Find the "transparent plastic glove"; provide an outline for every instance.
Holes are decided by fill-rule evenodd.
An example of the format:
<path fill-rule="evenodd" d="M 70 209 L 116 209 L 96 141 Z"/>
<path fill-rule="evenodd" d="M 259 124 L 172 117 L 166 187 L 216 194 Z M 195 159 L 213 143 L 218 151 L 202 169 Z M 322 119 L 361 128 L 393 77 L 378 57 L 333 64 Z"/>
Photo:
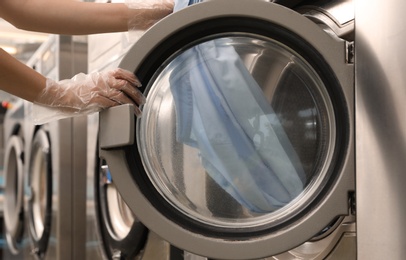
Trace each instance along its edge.
<path fill-rule="evenodd" d="M 174 4 L 174 0 L 126 0 L 125 3 L 130 10 L 130 17 L 128 24 L 129 31 L 146 30 L 158 21 L 173 12 Z"/>
<path fill-rule="evenodd" d="M 141 116 L 141 110 L 137 107 L 145 103 L 145 98 L 137 88 L 141 85 L 137 78 L 131 72 L 121 69 L 110 70 L 112 71 L 100 72 L 96 72 L 89 74 L 79 74 L 70 79 L 57 82 L 51 79 L 47 79 L 46 87 L 34 101 L 35 104 L 51 108 L 51 110 L 43 110 L 49 112 L 34 113 L 34 121 L 37 123 L 44 123 L 48 121 L 76 115 L 83 115 L 97 112 L 109 107 L 129 103 L 134 105 L 136 115 Z"/>

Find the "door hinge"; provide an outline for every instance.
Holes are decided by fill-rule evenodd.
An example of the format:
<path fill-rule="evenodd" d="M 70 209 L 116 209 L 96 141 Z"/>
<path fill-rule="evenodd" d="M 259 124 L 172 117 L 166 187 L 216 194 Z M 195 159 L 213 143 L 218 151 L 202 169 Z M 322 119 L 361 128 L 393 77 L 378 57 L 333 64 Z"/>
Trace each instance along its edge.
<path fill-rule="evenodd" d="M 353 40 L 352 42 L 346 42 L 346 63 L 349 64 L 354 64 L 355 56 L 355 48 Z"/>

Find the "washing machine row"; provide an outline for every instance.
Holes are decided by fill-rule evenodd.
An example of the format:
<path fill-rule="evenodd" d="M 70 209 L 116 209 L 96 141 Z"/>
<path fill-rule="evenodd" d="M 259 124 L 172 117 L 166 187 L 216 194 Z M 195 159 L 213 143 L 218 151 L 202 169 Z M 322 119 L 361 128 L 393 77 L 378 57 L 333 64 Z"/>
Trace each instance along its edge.
<path fill-rule="evenodd" d="M 5 179 L 5 229 L 7 241 L 3 259 L 73 259 L 79 255 L 81 226 L 79 217 L 81 213 L 80 209 L 75 204 L 76 198 L 81 196 L 73 189 L 78 176 L 83 175 L 77 167 L 80 158 L 85 158 L 84 146 L 80 147 L 79 143 L 73 138 L 76 129 L 80 129 L 83 124 L 83 129 L 87 126 L 76 119 L 68 118 L 38 126 L 34 125 L 32 119 L 32 104 L 19 99 L 7 113 L 5 121 L 5 138 L 6 142 L 4 175 Z M 53 35 L 35 52 L 27 65 L 48 77 L 57 80 L 71 77 L 78 71 L 86 70 L 87 47 L 85 39 L 80 37 L 60 36 Z"/>
<path fill-rule="evenodd" d="M 273 259 L 356 259 L 355 210 L 354 119 L 354 61 L 353 53 L 354 13 L 352 1 L 305 1 L 291 9 L 278 4 L 260 0 L 247 1 L 241 0 L 217 0 L 197 3 L 177 11 L 159 22 L 146 32 L 126 52 L 118 67 L 135 72 L 143 85 L 142 90 L 147 99 L 141 118 L 135 118 L 132 107 L 127 105 L 111 108 L 99 114 L 99 155 L 102 166 L 112 177 L 114 184 L 129 208 L 146 227 L 170 243 L 185 251 L 184 255 L 215 259 L 256 259 L 269 257 Z"/>

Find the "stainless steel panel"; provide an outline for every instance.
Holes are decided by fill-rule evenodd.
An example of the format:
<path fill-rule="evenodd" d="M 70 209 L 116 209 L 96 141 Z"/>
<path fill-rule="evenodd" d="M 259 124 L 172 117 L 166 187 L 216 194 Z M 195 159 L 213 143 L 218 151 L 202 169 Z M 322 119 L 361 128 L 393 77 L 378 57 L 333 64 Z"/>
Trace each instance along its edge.
<path fill-rule="evenodd" d="M 73 175 L 72 173 L 73 191 L 72 195 L 73 201 L 73 221 L 72 226 L 73 240 L 72 259 L 83 259 L 86 251 L 86 178 L 86 169 L 87 163 L 86 159 L 87 149 L 87 116 L 80 116 L 72 119 L 72 133 L 73 137 L 72 143 Z"/>
<path fill-rule="evenodd" d="M 356 44 L 355 48 L 356 58 L 356 120 L 357 202 L 358 259 L 404 259 L 406 254 L 406 235 L 405 230 L 406 206 L 404 202 L 406 195 L 405 185 L 406 181 L 406 122 L 403 117 L 406 110 L 406 95 L 405 80 L 406 52 L 404 46 L 406 38 L 406 25 L 404 21 L 406 2 L 401 0 L 374 1 L 364 0 L 357 0 L 356 5 Z"/>
<path fill-rule="evenodd" d="M 53 181 L 53 200 L 52 213 L 53 217 L 52 221 L 51 234 L 57 235 L 54 237 L 51 235 L 50 243 L 47 251 L 47 257 L 59 259 L 71 259 L 72 251 L 72 221 L 72 207 L 73 203 L 72 192 L 72 155 L 71 151 L 72 147 L 72 143 L 71 123 L 71 119 L 64 119 L 58 122 L 53 122 L 49 124 L 49 129 L 52 153 Z M 56 239 L 57 243 L 53 242 L 52 238 Z"/>

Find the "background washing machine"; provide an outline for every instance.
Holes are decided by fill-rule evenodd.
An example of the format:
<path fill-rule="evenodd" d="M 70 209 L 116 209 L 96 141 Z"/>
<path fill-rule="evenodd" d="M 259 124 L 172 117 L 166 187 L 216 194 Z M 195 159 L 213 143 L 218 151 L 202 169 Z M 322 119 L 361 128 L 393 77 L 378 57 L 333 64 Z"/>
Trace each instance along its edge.
<path fill-rule="evenodd" d="M 78 259 L 84 252 L 84 240 L 80 233 L 84 229 L 83 218 L 79 219 L 83 210 L 77 207 L 75 187 L 76 176 L 80 176 L 85 170 L 85 141 L 81 141 L 75 131 L 81 123 L 72 118 L 55 121 L 39 126 L 34 125 L 32 119 L 32 103 L 21 101 L 19 114 L 24 130 L 18 143 L 22 146 L 20 155 L 12 157 L 5 155 L 6 160 L 11 162 L 21 160 L 21 163 L 15 163 L 14 170 L 8 169 L 4 172 L 8 176 L 13 176 L 5 184 L 7 195 L 5 200 L 6 212 L 10 204 L 10 210 L 15 216 L 13 221 L 18 221 L 21 226 L 18 230 L 5 219 L 6 229 L 14 230 L 13 235 L 23 231 L 24 237 L 15 239 L 25 250 L 16 251 L 12 250 L 5 250 L 4 259 Z M 53 35 L 39 48 L 27 64 L 45 76 L 57 80 L 70 78 L 79 71 L 86 71 L 86 57 L 87 46 L 85 38 Z M 17 212 L 13 207 L 17 201 L 22 210 Z M 9 129 L 6 134 L 6 136 L 10 136 Z M 81 158 L 83 163 L 78 162 Z M 79 169 L 80 165 L 84 169 Z"/>
<path fill-rule="evenodd" d="M 86 195 L 87 199 L 86 210 L 87 219 L 86 242 L 86 259 L 142 259 L 146 260 L 165 259 L 183 259 L 182 252 L 178 249 L 173 247 L 153 232 L 149 231 L 136 217 L 123 200 L 111 176 L 108 165 L 105 160 L 99 159 L 98 152 L 99 118 L 98 113 L 88 116 L 87 139 L 87 184 Z M 127 32 L 92 35 L 88 36 L 88 72 L 98 72 L 116 68 L 131 46 L 143 32 L 131 32 L 131 37 Z"/>
<path fill-rule="evenodd" d="M 25 146 L 24 133 L 24 103 L 21 99 L 15 98 L 13 103 L 13 107 L 7 111 L 4 120 L 4 160 L 3 176 L 4 180 L 4 224 L 4 236 L 6 240 L 3 253 L 3 259 L 22 259 L 30 250 L 28 242 L 28 234 L 26 230 L 24 197 L 25 161 L 24 144 Z"/>
<path fill-rule="evenodd" d="M 194 254 L 216 259 L 255 259 L 272 256 L 277 259 L 316 258 L 355 259 L 356 250 L 353 208 L 355 187 L 354 144 L 354 68 L 350 32 L 339 35 L 324 22 L 333 17 L 333 9 L 322 11 L 328 6 L 304 6 L 296 11 L 265 1 L 249 1 L 250 9 L 246 8 L 247 1 L 235 0 L 231 6 L 229 1 L 219 0 L 195 4 L 165 18 L 150 29 L 134 44 L 120 63 L 120 67 L 134 72 L 140 79 L 147 99 L 141 118 L 134 118 L 133 108 L 129 104 L 100 112 L 100 158 L 107 162 L 116 186 L 129 207 L 147 227 L 178 247 Z M 345 25 L 337 21 L 335 29 Z"/>
<path fill-rule="evenodd" d="M 6 240 L 4 230 L 4 191 L 4 157 L 5 145 L 4 126 L 4 122 L 6 115 L 7 111 L 11 108 L 15 98 L 11 95 L 5 92 L 0 92 L 1 105 L 0 108 L 0 224 L 1 222 L 0 229 L 0 257 L 4 256 L 3 255 L 3 251 L 5 248 Z"/>

